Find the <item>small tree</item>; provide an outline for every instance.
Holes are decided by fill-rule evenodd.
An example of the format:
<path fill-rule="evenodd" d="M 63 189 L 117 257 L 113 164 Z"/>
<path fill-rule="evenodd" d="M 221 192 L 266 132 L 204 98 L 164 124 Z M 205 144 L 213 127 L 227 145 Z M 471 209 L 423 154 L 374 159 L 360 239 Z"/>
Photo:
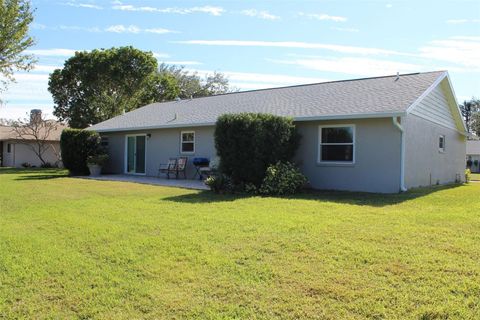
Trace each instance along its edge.
<path fill-rule="evenodd" d="M 57 150 L 54 143 L 53 137 L 57 130 L 59 130 L 61 125 L 58 121 L 52 120 L 47 120 L 45 116 L 40 113 L 38 113 L 31 116 L 30 119 L 26 118 L 20 119 L 11 123 L 15 138 L 31 149 L 40 161 L 42 165 L 46 165 L 48 161 L 43 157 L 48 150 L 52 150 L 57 159 L 56 166 L 60 160 L 60 150 Z"/>
<path fill-rule="evenodd" d="M 480 100 L 473 98 L 472 99 L 468 101 L 464 101 L 463 104 L 459 105 L 463 118 L 464 118 L 468 133 L 469 132 L 476 132 L 476 125 L 477 119 L 476 121 L 476 116 L 480 110 Z M 480 129 L 477 133 L 477 134 L 480 133 Z"/>

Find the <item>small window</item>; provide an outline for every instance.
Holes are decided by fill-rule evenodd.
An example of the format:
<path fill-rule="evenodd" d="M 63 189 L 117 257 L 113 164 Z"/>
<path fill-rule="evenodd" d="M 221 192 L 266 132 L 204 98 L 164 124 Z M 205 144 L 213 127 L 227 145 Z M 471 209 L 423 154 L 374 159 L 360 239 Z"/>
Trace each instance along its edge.
<path fill-rule="evenodd" d="M 439 136 L 439 140 L 438 144 L 439 152 L 445 152 L 445 137 L 446 136 L 443 135 Z"/>
<path fill-rule="evenodd" d="M 11 153 L 11 145 L 9 142 L 7 145 L 7 153 Z"/>
<path fill-rule="evenodd" d="M 355 141 L 355 128 L 352 124 L 348 126 L 330 126 L 320 127 L 319 138 L 319 163 L 342 163 L 346 164 L 350 163 L 354 163 Z"/>
<path fill-rule="evenodd" d="M 101 139 L 101 146 L 105 148 L 108 148 L 109 144 L 109 140 L 108 137 L 104 136 L 102 136 Z"/>
<path fill-rule="evenodd" d="M 193 131 L 183 131 L 185 132 L 181 132 L 181 153 L 194 153 L 195 151 L 195 132 Z"/>

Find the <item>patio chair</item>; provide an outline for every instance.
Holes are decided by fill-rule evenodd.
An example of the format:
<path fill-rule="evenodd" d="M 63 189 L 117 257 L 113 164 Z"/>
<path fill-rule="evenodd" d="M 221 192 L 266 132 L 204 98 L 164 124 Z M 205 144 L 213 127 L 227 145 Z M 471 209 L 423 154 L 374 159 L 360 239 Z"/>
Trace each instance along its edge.
<path fill-rule="evenodd" d="M 184 177 L 184 179 L 187 179 L 186 175 L 186 171 L 187 165 L 188 157 L 179 157 L 177 161 L 176 174 L 176 178 L 178 179 L 180 173 L 183 173 Z"/>
<path fill-rule="evenodd" d="M 218 169 L 219 162 L 219 158 L 217 156 L 210 161 L 208 166 L 203 167 L 199 168 L 200 178 L 201 179 L 204 177 L 208 178 L 210 176 L 214 174 Z"/>
<path fill-rule="evenodd" d="M 170 180 L 170 174 L 175 174 L 176 178 L 178 176 L 177 171 L 177 159 L 175 158 L 170 158 L 167 164 L 160 164 L 160 165 L 157 176 L 158 178 L 162 172 L 163 173 L 166 174 L 168 180 L 169 178 Z"/>

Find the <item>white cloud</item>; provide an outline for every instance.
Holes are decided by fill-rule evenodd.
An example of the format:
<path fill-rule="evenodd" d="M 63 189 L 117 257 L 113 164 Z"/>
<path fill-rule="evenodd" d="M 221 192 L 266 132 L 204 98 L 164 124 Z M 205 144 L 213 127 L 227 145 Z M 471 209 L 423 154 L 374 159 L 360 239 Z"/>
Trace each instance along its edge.
<path fill-rule="evenodd" d="M 220 46 L 233 46 L 256 47 L 274 47 L 291 48 L 314 49 L 323 49 L 343 53 L 370 55 L 409 55 L 395 51 L 377 48 L 363 47 L 349 46 L 319 43 L 304 42 L 284 41 L 261 41 L 239 40 L 188 40 L 186 41 L 175 41 L 174 43 L 197 45 Z"/>
<path fill-rule="evenodd" d="M 259 11 L 255 9 L 246 9 L 248 10 L 243 10 L 242 9 L 241 14 L 252 17 L 255 17 L 266 20 L 276 20 L 280 19 L 280 17 L 272 14 L 267 11 Z"/>
<path fill-rule="evenodd" d="M 256 73 L 229 71 L 222 71 L 228 78 L 231 85 L 244 89 L 255 89 L 266 88 L 299 84 L 322 82 L 329 81 L 328 79 L 312 77 L 301 77 L 278 74 Z M 189 69 L 189 71 L 197 72 L 201 76 L 211 75 L 215 72 L 211 70 L 201 70 Z"/>
<path fill-rule="evenodd" d="M 68 2 L 63 4 L 69 6 L 73 7 L 82 8 L 95 9 L 99 10 L 103 9 L 102 7 L 94 4 L 84 3 Z"/>
<path fill-rule="evenodd" d="M 30 72 L 42 73 L 46 72 L 49 73 L 53 72 L 56 69 L 62 68 L 62 66 L 48 65 L 42 65 L 36 64 L 38 65 L 35 65 L 33 70 Z"/>
<path fill-rule="evenodd" d="M 480 23 L 480 19 L 450 19 L 446 21 L 449 24 L 457 24 L 474 23 Z"/>
<path fill-rule="evenodd" d="M 177 31 L 170 30 L 162 28 L 151 28 L 143 29 L 135 25 L 131 25 L 127 26 L 123 25 L 119 24 L 121 25 L 114 25 L 110 26 L 105 29 L 106 32 L 119 33 L 130 33 L 137 34 L 142 32 L 143 33 L 167 34 L 168 33 L 177 33 Z"/>
<path fill-rule="evenodd" d="M 174 65 L 186 66 L 189 65 L 202 65 L 203 63 L 196 61 L 192 61 L 187 60 L 183 61 L 163 61 L 164 63 Z"/>
<path fill-rule="evenodd" d="M 302 16 L 307 18 L 316 20 L 325 21 L 343 22 L 347 21 L 347 18 L 342 16 L 334 16 L 326 14 L 320 14 L 308 13 L 300 12 L 299 11 L 298 16 Z"/>
<path fill-rule="evenodd" d="M 58 27 L 58 29 L 67 31 L 71 30 L 72 31 L 78 31 L 95 32 L 101 32 L 101 29 L 98 27 L 90 27 L 72 26 L 68 26 L 62 25 Z"/>
<path fill-rule="evenodd" d="M 199 13 L 203 13 L 215 16 L 220 16 L 226 11 L 222 7 L 210 6 L 206 6 L 186 8 L 171 7 L 167 8 L 160 8 L 145 6 L 138 6 L 128 5 L 118 4 L 120 5 L 115 5 L 111 8 L 115 10 L 128 11 L 149 12 L 160 13 L 185 14 Z"/>
<path fill-rule="evenodd" d="M 159 58 L 169 58 L 170 56 L 170 55 L 166 53 L 154 52 L 153 51 L 153 56 L 158 59 Z"/>
<path fill-rule="evenodd" d="M 330 57 L 313 57 L 309 58 L 300 58 L 288 60 L 279 60 L 269 59 L 269 61 L 284 64 L 288 64 L 300 66 L 312 70 L 346 74 L 364 76 L 378 76 L 395 74 L 396 72 L 405 73 L 423 71 L 425 67 L 422 65 L 392 61 L 356 57 L 334 58 Z"/>
<path fill-rule="evenodd" d="M 425 58 L 449 62 L 455 64 L 461 65 L 468 68 L 473 68 L 478 72 L 480 69 L 480 37 L 462 36 L 458 36 L 442 40 L 435 40 L 430 42 L 425 46 L 419 48 L 419 56 Z"/>
<path fill-rule="evenodd" d="M 43 24 L 39 23 L 32 23 L 31 27 L 34 29 L 43 30 L 47 28 L 47 26 Z"/>
<path fill-rule="evenodd" d="M 53 49 L 34 49 L 26 50 L 25 52 L 29 54 L 33 54 L 39 56 L 49 56 L 64 57 L 73 56 L 77 50 L 69 49 L 61 49 L 55 48 Z"/>
<path fill-rule="evenodd" d="M 393 4 L 389 3 L 390 4 L 386 4 L 385 7 L 389 9 L 393 7 Z"/>
<path fill-rule="evenodd" d="M 355 28 L 347 28 L 335 27 L 331 27 L 330 29 L 343 32 L 347 32 L 356 33 L 360 31 L 359 29 Z"/>

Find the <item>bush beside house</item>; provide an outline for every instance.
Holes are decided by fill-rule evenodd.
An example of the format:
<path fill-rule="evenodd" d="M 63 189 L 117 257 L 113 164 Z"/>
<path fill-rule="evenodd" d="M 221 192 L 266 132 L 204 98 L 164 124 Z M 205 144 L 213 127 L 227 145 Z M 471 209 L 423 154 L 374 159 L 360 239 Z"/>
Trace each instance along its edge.
<path fill-rule="evenodd" d="M 89 175 L 89 170 L 87 166 L 87 158 L 98 155 L 103 153 L 101 146 L 101 140 L 99 134 L 93 131 L 89 131 L 78 129 L 64 129 L 61 135 L 60 144 L 64 167 L 69 170 L 72 175 Z"/>
<path fill-rule="evenodd" d="M 212 178 L 207 184 L 214 186 L 216 191 L 225 186 L 225 181 L 230 180 L 235 189 L 250 192 L 258 192 L 264 182 L 269 167 L 273 165 L 279 166 L 272 169 L 276 172 L 284 169 L 288 166 L 289 171 L 295 169 L 294 165 L 290 163 L 299 145 L 300 138 L 292 119 L 269 114 L 249 113 L 227 114 L 218 118 L 214 135 L 217 154 L 220 158 L 220 164 L 219 169 L 221 174 L 229 178 Z M 272 177 L 267 182 L 270 186 L 264 188 L 264 194 L 283 194 L 290 193 L 281 185 L 281 191 L 277 190 L 276 181 L 284 183 L 286 179 L 297 179 L 298 175 L 287 174 L 281 178 Z M 298 191 L 298 187 L 292 187 L 290 191 Z M 291 185 L 297 185 L 293 181 Z"/>

